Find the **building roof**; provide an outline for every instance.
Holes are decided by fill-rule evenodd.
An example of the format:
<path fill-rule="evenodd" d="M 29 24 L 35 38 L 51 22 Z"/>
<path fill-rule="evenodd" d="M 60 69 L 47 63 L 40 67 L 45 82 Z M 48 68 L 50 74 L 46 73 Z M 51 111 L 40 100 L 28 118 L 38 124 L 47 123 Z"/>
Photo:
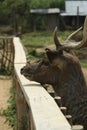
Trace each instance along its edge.
<path fill-rule="evenodd" d="M 31 8 L 30 13 L 39 14 L 49 14 L 56 13 L 60 13 L 60 9 L 58 8 L 51 8 L 47 9 L 32 9 Z"/>
<path fill-rule="evenodd" d="M 62 16 L 77 16 L 77 14 L 76 12 L 65 12 L 60 14 Z M 85 12 L 80 12 L 78 15 L 79 16 L 87 16 L 87 13 Z"/>

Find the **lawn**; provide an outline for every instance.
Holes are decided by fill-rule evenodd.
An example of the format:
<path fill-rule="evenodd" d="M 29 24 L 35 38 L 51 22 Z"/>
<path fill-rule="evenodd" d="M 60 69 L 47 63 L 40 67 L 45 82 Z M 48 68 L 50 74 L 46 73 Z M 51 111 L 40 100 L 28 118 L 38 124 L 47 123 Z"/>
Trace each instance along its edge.
<path fill-rule="evenodd" d="M 45 44 L 48 45 L 46 44 L 50 45 L 48 44 L 53 44 L 53 32 L 49 32 L 45 31 L 43 32 L 35 32 L 24 34 L 22 37 L 22 43 L 26 46 L 30 45 L 31 46 L 44 46 Z M 59 41 L 64 41 L 71 32 L 69 31 L 65 31 L 67 32 L 58 32 L 58 34 L 57 34 L 59 39 L 61 40 Z"/>

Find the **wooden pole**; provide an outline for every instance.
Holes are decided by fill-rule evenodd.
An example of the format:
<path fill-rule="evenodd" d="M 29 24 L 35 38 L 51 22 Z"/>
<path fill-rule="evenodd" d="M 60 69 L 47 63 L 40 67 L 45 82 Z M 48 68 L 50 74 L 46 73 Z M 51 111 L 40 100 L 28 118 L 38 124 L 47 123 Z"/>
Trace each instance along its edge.
<path fill-rule="evenodd" d="M 55 98 L 54 96 L 54 99 L 59 107 L 62 107 L 61 97 L 60 96 L 56 96 Z"/>
<path fill-rule="evenodd" d="M 79 28 L 79 6 L 77 6 L 77 28 Z"/>
<path fill-rule="evenodd" d="M 71 129 L 74 130 L 84 130 L 83 126 L 81 125 L 73 125 Z"/>

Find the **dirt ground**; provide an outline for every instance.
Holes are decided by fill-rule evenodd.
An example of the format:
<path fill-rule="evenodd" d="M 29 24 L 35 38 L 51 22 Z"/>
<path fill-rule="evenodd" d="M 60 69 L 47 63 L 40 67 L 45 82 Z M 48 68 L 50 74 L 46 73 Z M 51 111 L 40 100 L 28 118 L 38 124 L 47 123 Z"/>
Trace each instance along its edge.
<path fill-rule="evenodd" d="M 9 125 L 7 121 L 6 123 L 6 119 L 2 114 L 3 110 L 5 110 L 8 106 L 8 102 L 7 102 L 10 96 L 10 91 L 11 83 L 11 79 L 8 77 L 4 77 L 0 76 L 0 130 L 13 130 Z"/>

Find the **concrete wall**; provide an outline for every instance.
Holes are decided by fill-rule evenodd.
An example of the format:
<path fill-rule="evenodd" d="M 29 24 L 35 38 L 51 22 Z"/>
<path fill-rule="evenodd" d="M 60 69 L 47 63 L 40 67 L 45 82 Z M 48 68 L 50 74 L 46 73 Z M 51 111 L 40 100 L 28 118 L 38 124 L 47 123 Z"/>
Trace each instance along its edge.
<path fill-rule="evenodd" d="M 77 15 L 78 10 L 77 12 L 78 9 L 77 9 L 79 6 L 79 14 L 82 15 L 87 15 L 87 0 L 66 0 L 65 5 L 66 13 L 70 13 L 74 15 Z"/>

